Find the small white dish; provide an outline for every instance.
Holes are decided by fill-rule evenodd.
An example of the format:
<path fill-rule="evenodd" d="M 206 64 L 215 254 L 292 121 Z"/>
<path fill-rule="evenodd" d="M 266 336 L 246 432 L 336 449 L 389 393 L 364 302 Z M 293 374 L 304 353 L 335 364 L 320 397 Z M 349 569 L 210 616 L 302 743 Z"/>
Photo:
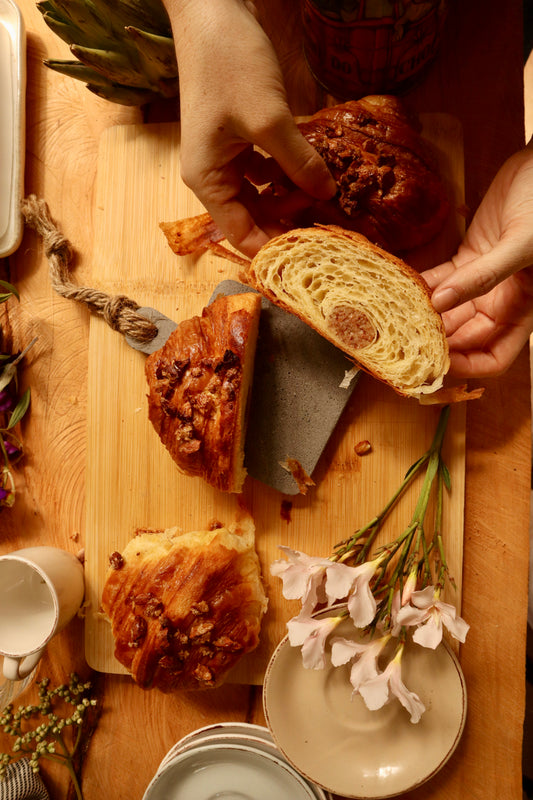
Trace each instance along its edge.
<path fill-rule="evenodd" d="M 20 205 L 24 189 L 25 121 L 26 63 L 26 42 L 24 25 L 21 13 L 13 0 L 0 0 L 0 196 L 0 257 L 5 257 L 16 250 L 22 237 L 23 225 Z"/>
<path fill-rule="evenodd" d="M 291 647 L 286 636 L 272 656 L 265 675 L 263 701 L 267 724 L 279 749 L 291 764 L 307 779 L 332 793 L 348 798 L 380 799 L 395 796 L 411 790 L 428 780 L 442 768 L 457 747 L 464 728 L 467 702 L 465 680 L 458 660 L 448 645 L 443 643 L 434 651 L 415 645 L 406 645 L 402 663 L 402 678 L 407 687 L 418 694 L 427 709 L 418 723 L 411 723 L 407 712 L 395 698 L 379 711 L 368 711 L 360 695 L 353 695 L 349 679 L 350 666 L 313 670 L 303 668 L 300 648 Z M 351 621 L 346 619 L 336 631 L 336 635 L 350 637 L 354 630 Z"/>
<path fill-rule="evenodd" d="M 321 796 L 281 755 L 277 757 L 269 753 L 242 745 L 213 743 L 185 750 L 167 763 L 164 769 L 158 772 L 146 790 L 143 800 L 211 800 L 216 797 L 237 800 L 315 800 Z"/>
<path fill-rule="evenodd" d="M 266 751 L 278 756 L 282 757 L 274 742 L 269 730 L 265 727 L 249 723 L 237 723 L 215 723 L 196 730 L 180 739 L 168 752 L 163 759 L 158 769 L 160 771 L 172 760 L 178 755 L 191 748 L 213 743 L 242 744 Z"/>

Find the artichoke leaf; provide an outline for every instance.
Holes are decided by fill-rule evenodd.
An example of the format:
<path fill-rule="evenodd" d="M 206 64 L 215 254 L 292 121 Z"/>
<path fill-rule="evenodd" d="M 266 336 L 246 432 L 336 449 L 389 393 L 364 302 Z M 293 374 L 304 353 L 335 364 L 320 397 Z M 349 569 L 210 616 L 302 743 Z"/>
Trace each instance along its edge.
<path fill-rule="evenodd" d="M 153 85 L 149 76 L 140 71 L 138 63 L 133 62 L 129 55 L 107 50 L 101 50 L 73 45 L 71 49 L 72 54 L 80 61 L 105 76 L 111 82 L 135 87 L 157 89 L 157 85 Z"/>
<path fill-rule="evenodd" d="M 86 0 L 48 0 L 48 8 L 43 10 L 41 3 L 39 9 L 43 15 L 47 12 L 52 14 L 53 18 L 60 20 L 72 29 L 69 35 L 70 43 L 83 44 L 87 41 L 87 46 L 96 47 L 104 47 L 105 43 L 113 40 L 113 29 L 104 24 L 101 16 L 93 11 L 91 3 Z"/>
<path fill-rule="evenodd" d="M 50 59 L 43 62 L 46 67 L 68 77 L 76 79 L 88 84 L 96 84 L 111 88 L 116 85 L 111 82 L 103 75 L 90 67 L 75 60 L 58 60 Z"/>
<path fill-rule="evenodd" d="M 56 16 L 50 12 L 45 12 L 43 15 L 44 20 L 50 29 L 60 38 L 69 45 L 76 44 L 87 47 L 95 46 L 95 44 L 104 49 L 113 43 L 113 39 L 107 39 L 103 34 L 97 37 L 91 33 L 86 33 L 78 28 L 71 22 Z"/>
<path fill-rule="evenodd" d="M 127 33 L 135 43 L 140 55 L 143 67 L 145 67 L 148 72 L 153 73 L 156 81 L 160 79 L 175 78 L 178 73 L 178 69 L 173 38 L 155 35 L 131 26 L 127 26 L 126 31 Z"/>
<path fill-rule="evenodd" d="M 124 28 L 131 25 L 155 34 L 172 36 L 171 31 L 170 21 L 161 0 L 116 0 L 112 3 L 107 0 L 87 0 L 96 15 L 106 21 L 109 28 L 116 32 L 119 38 L 124 38 Z M 64 3 L 70 0 L 59 0 Z"/>

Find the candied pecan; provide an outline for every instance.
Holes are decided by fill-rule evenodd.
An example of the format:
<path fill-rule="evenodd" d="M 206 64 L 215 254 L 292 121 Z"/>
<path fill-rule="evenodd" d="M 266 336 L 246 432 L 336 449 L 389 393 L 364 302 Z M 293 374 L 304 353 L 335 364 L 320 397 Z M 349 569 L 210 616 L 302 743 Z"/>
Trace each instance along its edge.
<path fill-rule="evenodd" d="M 166 628 L 161 628 L 156 632 L 155 642 L 155 646 L 157 650 L 164 652 L 170 649 L 172 642 L 169 630 Z"/>
<path fill-rule="evenodd" d="M 147 632 L 147 623 L 144 618 L 136 615 L 134 618 L 130 633 L 130 646 L 135 648 L 140 647 L 146 636 Z"/>
<path fill-rule="evenodd" d="M 146 604 L 153 596 L 150 592 L 144 592 L 133 596 L 133 601 L 135 605 L 141 606 L 145 606 Z"/>
<path fill-rule="evenodd" d="M 201 638 L 205 641 L 207 641 L 206 636 L 211 632 L 214 627 L 214 623 L 212 621 L 204 620 L 198 620 L 192 624 L 189 631 L 189 635 L 191 639 L 197 639 Z"/>
<path fill-rule="evenodd" d="M 145 606 L 145 615 L 150 618 L 155 618 L 160 616 L 164 610 L 164 606 L 162 602 L 155 597 L 151 597 L 147 602 Z"/>
<path fill-rule="evenodd" d="M 240 359 L 238 355 L 231 350 L 227 349 L 224 354 L 222 361 L 216 364 L 214 370 L 216 374 L 223 369 L 229 369 L 227 368 L 238 366 L 240 363 Z"/>
<path fill-rule="evenodd" d="M 161 668 L 167 670 L 172 673 L 180 673 L 183 669 L 183 665 L 171 657 L 166 655 L 159 658 L 158 664 Z"/>
<path fill-rule="evenodd" d="M 124 565 L 124 559 L 122 555 L 118 551 L 114 551 L 109 557 L 109 564 L 113 569 L 117 570 L 121 569 Z"/>
<path fill-rule="evenodd" d="M 195 615 L 204 614 L 209 612 L 209 605 L 206 600 L 202 600 L 195 603 L 191 606 L 191 612 Z"/>
<path fill-rule="evenodd" d="M 204 391 L 196 396 L 194 399 L 194 407 L 197 408 L 200 413 L 205 416 L 213 412 L 214 408 L 214 400 L 213 396 L 210 392 Z"/>
<path fill-rule="evenodd" d="M 208 684 L 213 684 L 213 676 L 211 671 L 204 665 L 200 664 L 196 666 L 193 672 L 194 675 L 198 681 Z"/>
<path fill-rule="evenodd" d="M 212 643 L 215 647 L 226 650 L 237 651 L 242 649 L 242 645 L 225 635 L 222 635 L 213 641 Z"/>
<path fill-rule="evenodd" d="M 372 446 L 368 440 L 363 440 L 354 445 L 354 450 L 356 454 L 361 456 L 367 454 L 372 450 Z"/>
<path fill-rule="evenodd" d="M 190 365 L 190 359 L 179 361 L 178 360 L 174 361 L 170 364 L 159 364 L 156 370 L 156 379 L 176 383 L 180 381 L 183 375 Z"/>

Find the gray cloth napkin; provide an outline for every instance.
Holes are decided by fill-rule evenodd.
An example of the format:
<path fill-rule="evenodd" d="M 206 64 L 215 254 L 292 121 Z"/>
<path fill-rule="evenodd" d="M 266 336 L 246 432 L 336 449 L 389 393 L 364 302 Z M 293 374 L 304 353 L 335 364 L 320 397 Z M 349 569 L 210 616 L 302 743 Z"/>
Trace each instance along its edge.
<path fill-rule="evenodd" d="M 50 800 L 48 792 L 44 784 L 38 774 L 33 772 L 28 759 L 24 758 L 11 763 L 7 766 L 5 779 L 0 782 L 0 800 Z"/>

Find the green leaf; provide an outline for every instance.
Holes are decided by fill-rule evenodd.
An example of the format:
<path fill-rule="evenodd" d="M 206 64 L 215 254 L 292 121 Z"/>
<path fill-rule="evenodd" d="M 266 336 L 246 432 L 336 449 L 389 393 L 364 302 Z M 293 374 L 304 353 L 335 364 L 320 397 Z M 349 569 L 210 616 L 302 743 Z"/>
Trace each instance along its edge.
<path fill-rule="evenodd" d="M 449 470 L 444 462 L 441 462 L 441 471 L 444 483 L 448 491 L 451 491 L 451 478 Z"/>
<path fill-rule="evenodd" d="M 14 408 L 9 420 L 7 428 L 8 430 L 14 427 L 24 416 L 28 409 L 30 404 L 31 394 L 30 388 L 28 388 L 21 397 L 16 407 Z"/>
<path fill-rule="evenodd" d="M 13 285 L 6 281 L 0 279 L 0 286 L 7 290 L 9 294 L 5 295 L 0 295 L 0 298 L 2 298 L 1 302 L 3 302 L 11 296 L 14 295 L 18 299 L 20 299 L 19 294 L 17 290 Z"/>

